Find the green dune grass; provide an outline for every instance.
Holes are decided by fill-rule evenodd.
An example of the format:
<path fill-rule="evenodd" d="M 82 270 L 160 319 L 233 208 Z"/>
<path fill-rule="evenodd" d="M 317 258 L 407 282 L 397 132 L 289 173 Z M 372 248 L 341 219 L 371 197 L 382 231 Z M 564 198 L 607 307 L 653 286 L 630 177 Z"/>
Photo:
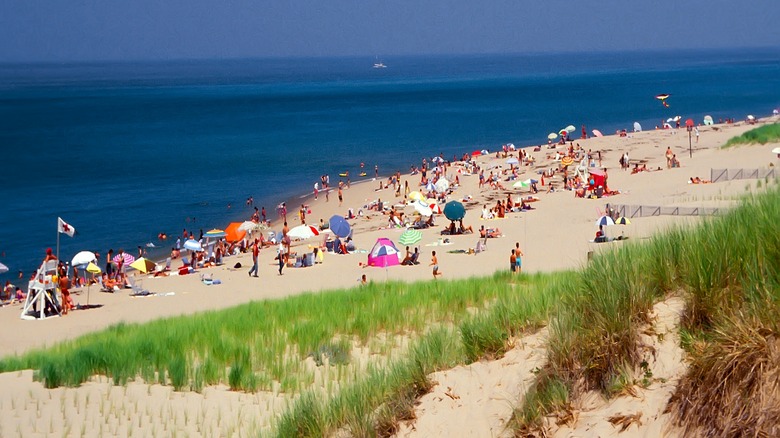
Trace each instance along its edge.
<path fill-rule="evenodd" d="M 726 148 L 739 145 L 777 143 L 780 142 L 780 123 L 775 123 L 773 124 L 765 125 L 746 132 L 739 136 L 729 139 L 723 147 Z"/>

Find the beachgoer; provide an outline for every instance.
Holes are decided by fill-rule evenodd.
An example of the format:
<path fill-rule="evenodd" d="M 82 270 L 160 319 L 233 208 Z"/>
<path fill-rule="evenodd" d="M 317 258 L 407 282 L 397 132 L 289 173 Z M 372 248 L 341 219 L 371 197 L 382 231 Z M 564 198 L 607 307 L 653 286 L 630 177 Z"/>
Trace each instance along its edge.
<path fill-rule="evenodd" d="M 63 315 L 68 315 L 69 310 L 73 308 L 73 302 L 70 296 L 69 285 L 67 276 L 63 275 L 60 275 L 59 282 L 59 286 L 62 297 L 62 305 Z"/>
<path fill-rule="evenodd" d="M 516 242 L 516 245 L 514 251 L 516 259 L 516 268 L 515 272 L 516 274 L 520 274 L 521 273 L 522 261 L 522 256 L 524 255 L 520 248 L 519 242 Z"/>
<path fill-rule="evenodd" d="M 277 249 L 278 259 L 279 271 L 279 275 L 283 275 L 282 271 L 285 264 L 285 252 L 286 252 L 284 244 L 280 242 Z"/>
<path fill-rule="evenodd" d="M 252 255 L 253 265 L 248 274 L 250 276 L 258 277 L 258 270 L 259 248 L 259 240 L 256 238 L 252 247 Z"/>
<path fill-rule="evenodd" d="M 670 147 L 667 147 L 667 149 L 665 153 L 665 155 L 667 162 L 667 168 L 671 168 L 673 153 L 673 152 Z"/>
<path fill-rule="evenodd" d="M 514 249 L 511 250 L 510 261 L 510 272 L 513 274 L 517 273 L 516 272 L 516 255 Z"/>
<path fill-rule="evenodd" d="M 56 260 L 57 260 L 57 258 L 53 253 L 51 248 L 47 248 L 46 253 L 46 255 L 44 259 L 44 263 L 45 262 Z"/>
<path fill-rule="evenodd" d="M 261 210 L 261 217 L 264 224 L 267 220 L 266 219 L 266 211 L 264 205 Z"/>
<path fill-rule="evenodd" d="M 366 285 L 367 283 L 367 278 L 366 274 L 362 274 L 361 279 L 361 285 Z"/>
<path fill-rule="evenodd" d="M 343 200 L 342 184 L 340 182 L 338 189 L 339 206 L 342 206 Z"/>
<path fill-rule="evenodd" d="M 438 276 L 443 274 L 439 271 L 438 260 L 436 255 L 436 251 L 432 251 L 432 257 L 430 266 L 434 266 L 433 267 L 432 273 L 435 280 Z"/>

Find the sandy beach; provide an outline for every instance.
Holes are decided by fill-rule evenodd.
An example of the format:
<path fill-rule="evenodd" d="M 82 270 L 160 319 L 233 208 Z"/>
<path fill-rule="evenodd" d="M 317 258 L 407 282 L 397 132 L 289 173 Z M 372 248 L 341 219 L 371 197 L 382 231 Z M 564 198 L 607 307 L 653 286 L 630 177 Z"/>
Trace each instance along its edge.
<path fill-rule="evenodd" d="M 315 225 L 335 214 L 363 211 L 363 216 L 350 221 L 357 250 L 347 255 L 325 254 L 323 263 L 304 268 L 287 268 L 278 276 L 275 246 L 261 249 L 259 278 L 248 277 L 251 253 L 227 257 L 222 266 L 203 269 L 192 275 L 158 277 L 136 274 L 143 288 L 157 294 L 146 297 L 129 297 L 129 290 L 111 294 L 99 292 L 99 287 L 84 288 L 72 296 L 75 303 L 102 305 L 95 309 L 75 311 L 64 317 L 35 321 L 20 320 L 21 304 L 0 307 L 0 356 L 18 354 L 93 332 L 120 322 L 132 323 L 229 307 L 252 301 L 281 298 L 296 294 L 356 286 L 364 273 L 370 281 L 433 279 L 429 262 L 435 249 L 444 279 L 486 275 L 508 268 L 510 250 L 518 241 L 523 251 L 523 272 L 528 273 L 575 269 L 587 263 L 589 253 L 607 250 L 623 242 L 593 243 L 596 219 L 606 211 L 606 204 L 692 208 L 729 208 L 744 193 L 758 189 L 756 179 L 738 179 L 716 183 L 690 184 L 692 176 L 709 181 L 712 169 L 760 169 L 780 164 L 776 155 L 769 152 L 778 145 L 753 145 L 721 150 L 725 141 L 757 126 L 741 122 L 699 127 L 700 137 L 691 144 L 693 157 L 689 159 L 689 136 L 685 129 L 655 130 L 574 140 L 583 150 L 600 151 L 610 190 L 620 193 L 598 199 L 576 198 L 573 191 L 561 190 L 562 177 L 546 178 L 528 212 L 508 213 L 504 219 L 481 220 L 482 205 L 491 206 L 509 194 L 516 200 L 532 195 L 528 188 L 512 189 L 513 181 L 500 181 L 507 190 L 479 187 L 478 175 L 458 174 L 460 184 L 447 199 L 466 200 L 465 226 L 499 228 L 503 237 L 487 239 L 487 250 L 475 255 L 464 253 L 477 245 L 479 233 L 447 236 L 440 234 L 449 221 L 437 214 L 435 227 L 422 230 L 420 265 L 383 268 L 365 267 L 368 253 L 378 238 L 385 237 L 396 242 L 404 229 L 389 226 L 389 216 L 365 207 L 379 199 L 412 216 L 415 211 L 390 189 L 377 190 L 380 181 L 359 182 L 344 190 L 343 206 L 333 191 L 327 203 L 323 195 L 300 201 L 308 206 L 307 224 Z M 277 394 L 238 394 L 221 387 L 207 389 L 202 394 L 173 392 L 172 388 L 135 382 L 124 388 L 113 386 L 103 378 L 77 388 L 45 389 L 32 379 L 31 371 L 0 374 L 4 389 L 0 404 L 5 414 L 0 422 L 0 436 L 66 434 L 130 436 L 137 427 L 150 436 L 175 431 L 216 437 L 267 426 L 269 420 L 287 401 Z M 629 242 L 644 239 L 671 225 L 694 223 L 701 217 L 664 215 L 630 218 L 631 224 L 606 227 L 607 237 L 626 236 Z M 495 391 L 496 384 L 508 393 L 523 388 L 523 376 L 507 377 L 512 367 L 497 361 L 499 369 L 464 372 L 461 380 L 496 372 L 496 377 L 484 378 L 484 386 Z M 559 166 L 551 157 L 557 151 L 544 146 L 538 151 L 527 150 L 536 163 L 522 167 L 518 180 L 540 179 L 539 171 Z M 497 425 L 505 423 L 509 404 L 502 402 L 485 408 L 485 420 L 472 431 L 477 436 L 497 433 Z M 466 400 L 449 407 L 425 405 L 428 414 L 419 416 L 426 426 L 417 428 L 418 435 L 434 429 L 444 435 L 443 423 L 457 428 L 458 422 L 430 421 L 430 413 L 455 416 Z M 522 372 L 528 374 L 539 357 L 528 352 L 542 342 L 537 336 L 517 342 L 525 349 L 512 352 L 504 361 L 529 363 Z M 492 153 L 475 158 L 486 172 L 508 169 L 507 158 Z M 621 170 L 617 160 L 627 151 L 632 165 L 646 165 L 648 171 Z M 293 243 L 293 251 L 305 252 L 322 241 L 321 237 Z M 680 168 L 667 169 L 664 153 L 669 146 L 682 163 Z M 436 391 L 471 387 L 451 378 Z M 291 204 L 288 221 L 291 228 L 301 223 L 295 213 L 300 206 Z M 405 174 L 400 178 L 416 190 L 421 176 Z M 220 285 L 206 285 L 200 280 L 203 273 L 221 281 Z M 283 226 L 276 218 L 270 228 L 279 231 Z M 450 398 L 430 393 L 429 397 L 452 402 Z M 451 166 L 446 174 L 454 178 L 458 167 Z M 572 436 L 581 433 L 575 429 L 561 432 Z M 759 124 L 777 121 L 777 117 L 760 120 Z M 182 262 L 173 260 L 174 272 Z M 556 190 L 548 193 L 551 181 Z M 269 210 L 269 219 L 277 216 Z"/>

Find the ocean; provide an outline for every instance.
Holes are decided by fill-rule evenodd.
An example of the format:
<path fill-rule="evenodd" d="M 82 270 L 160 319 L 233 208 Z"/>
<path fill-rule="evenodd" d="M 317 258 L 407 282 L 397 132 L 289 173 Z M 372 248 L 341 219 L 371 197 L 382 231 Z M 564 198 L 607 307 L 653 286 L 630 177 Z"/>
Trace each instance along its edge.
<path fill-rule="evenodd" d="M 547 143 L 547 134 L 571 125 L 608 133 L 640 123 L 647 130 L 676 115 L 700 121 L 707 113 L 715 119 L 767 115 L 780 105 L 780 49 L 746 49 L 742 50 L 564 54 L 397 57 L 381 59 L 387 68 L 374 70 L 371 58 L 270 59 L 134 63 L 0 64 L 0 261 L 11 269 L 0 278 L 15 281 L 20 269 L 26 277 L 39 266 L 47 247 L 56 248 L 58 216 L 77 229 L 76 237 L 60 236 L 61 259 L 68 260 L 78 251 L 135 250 L 149 242 L 162 247 L 152 254 L 163 257 L 182 230 L 205 231 L 249 218 L 253 210 L 244 203 L 249 195 L 275 219 L 275 205 L 310 193 L 321 175 L 330 174 L 332 184 L 340 172 L 349 171 L 354 183 L 363 162 L 370 179 L 376 164 L 381 175 L 407 170 L 422 159 L 443 153 L 447 158 L 477 149 L 495 150 L 508 141 L 520 147 Z M 668 109 L 654 96 L 668 92 Z M 167 243 L 156 240 L 160 231 L 169 235 Z"/>

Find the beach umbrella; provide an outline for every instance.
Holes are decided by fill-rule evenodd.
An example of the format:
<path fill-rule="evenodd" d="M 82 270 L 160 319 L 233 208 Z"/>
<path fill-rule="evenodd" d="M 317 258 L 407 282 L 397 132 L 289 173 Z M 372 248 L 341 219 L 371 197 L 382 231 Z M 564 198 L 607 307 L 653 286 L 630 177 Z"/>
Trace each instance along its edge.
<path fill-rule="evenodd" d="M 93 274 L 93 279 L 95 274 L 99 274 L 101 273 L 101 269 L 94 263 L 93 262 L 89 262 L 86 268 L 86 271 L 92 274 Z M 88 284 L 87 306 L 89 306 L 89 301 L 91 285 L 93 283 L 89 282 L 88 283 Z"/>
<path fill-rule="evenodd" d="M 628 225 L 630 224 L 630 220 L 628 218 L 624 217 L 619 217 L 615 222 L 615 224 L 622 225 Z"/>
<path fill-rule="evenodd" d="M 561 165 L 566 166 L 572 165 L 574 161 L 573 158 L 569 157 L 570 156 L 566 156 L 561 159 Z"/>
<path fill-rule="evenodd" d="M 88 251 L 81 251 L 74 256 L 71 261 L 71 265 L 74 266 L 86 265 L 96 260 L 95 253 Z"/>
<path fill-rule="evenodd" d="M 414 209 L 419 213 L 424 216 L 430 216 L 433 214 L 433 210 L 430 208 L 429 204 L 424 201 L 415 201 L 413 204 Z"/>
<path fill-rule="evenodd" d="M 602 137 L 603 135 L 600 130 L 595 129 L 593 131 L 592 129 L 592 134 L 596 137 Z"/>
<path fill-rule="evenodd" d="M 426 186 L 426 190 L 429 192 L 434 191 L 434 185 L 432 181 L 433 180 L 429 180 Z"/>
<path fill-rule="evenodd" d="M 238 222 L 231 222 L 225 230 L 226 236 L 226 240 L 230 242 L 237 242 L 243 239 L 246 235 L 246 231 L 238 229 L 243 224 Z"/>
<path fill-rule="evenodd" d="M 642 128 L 638 121 L 633 123 L 634 132 L 641 132 L 642 130 Z"/>
<path fill-rule="evenodd" d="M 518 181 L 513 184 L 514 189 L 515 188 L 523 188 L 530 187 L 530 183 L 525 181 Z"/>
<path fill-rule="evenodd" d="M 439 156 L 436 156 L 432 158 L 431 161 L 435 163 L 439 163 L 439 164 L 444 162 L 444 160 L 443 158 Z"/>
<path fill-rule="evenodd" d="M 5 265 L 2 263 L 0 263 L 0 274 L 5 273 L 9 271 L 9 268 Z"/>
<path fill-rule="evenodd" d="M 471 153 L 471 156 L 477 156 L 482 155 L 481 151 L 480 150 L 476 150 Z"/>
<path fill-rule="evenodd" d="M 780 147 L 776 147 L 778 148 L 774 148 L 771 152 L 771 153 L 776 154 L 780 154 Z"/>
<path fill-rule="evenodd" d="M 550 140 L 555 140 L 558 136 L 558 134 L 553 132 L 552 132 L 546 137 Z"/>
<path fill-rule="evenodd" d="M 337 215 L 333 215 L 329 220 L 329 228 L 337 237 L 345 238 L 350 235 L 351 231 L 351 227 L 344 217 Z"/>
<path fill-rule="evenodd" d="M 512 165 L 516 165 L 519 164 L 519 160 L 516 158 L 513 157 L 506 160 L 506 164 Z"/>
<path fill-rule="evenodd" d="M 747 117 L 747 121 L 748 120 L 752 121 L 755 120 L 755 116 L 751 115 L 748 115 Z"/>
<path fill-rule="evenodd" d="M 609 216 L 605 215 L 603 216 L 602 216 L 598 219 L 597 220 L 595 224 L 597 227 L 600 226 L 610 226 L 615 224 L 614 220 Z"/>
<path fill-rule="evenodd" d="M 449 189 L 450 185 L 447 179 L 443 178 L 439 178 L 435 184 L 434 185 L 434 189 L 439 193 L 444 193 Z"/>
<path fill-rule="evenodd" d="M 432 211 L 434 213 L 438 214 L 442 214 L 443 212 L 440 206 L 435 202 L 429 202 L 428 205 Z"/>
<path fill-rule="evenodd" d="M 694 123 L 693 119 L 687 119 L 685 122 L 685 126 L 689 128 L 693 128 L 695 123 Z"/>
<path fill-rule="evenodd" d="M 562 130 L 559 130 L 558 134 L 562 136 L 566 136 L 568 133 L 569 132 L 565 129 L 560 129 Z"/>
<path fill-rule="evenodd" d="M 259 224 L 255 222 L 251 221 L 245 221 L 238 227 L 238 231 L 252 231 L 258 228 Z"/>
<path fill-rule="evenodd" d="M 465 215 L 465 208 L 463 204 L 457 201 L 449 201 L 445 206 L 443 210 L 445 217 L 450 220 L 462 220 Z"/>
<path fill-rule="evenodd" d="M 480 151 L 482 155 L 488 155 L 489 153 L 490 152 L 486 149 L 483 149 Z"/>
<path fill-rule="evenodd" d="M 588 173 L 591 174 L 595 175 L 604 176 L 605 174 L 604 170 L 603 169 L 595 168 L 588 168 Z"/>
<path fill-rule="evenodd" d="M 193 239 L 189 239 L 184 242 L 183 247 L 185 250 L 196 251 L 202 251 L 202 245 L 197 241 Z"/>
<path fill-rule="evenodd" d="M 287 235 L 292 238 L 301 239 L 307 239 L 316 236 L 320 234 L 318 230 L 314 227 L 309 225 L 300 225 L 290 229 Z"/>
<path fill-rule="evenodd" d="M 208 239 L 216 239 L 226 237 L 226 235 L 225 231 L 218 229 L 212 229 L 205 233 L 204 237 Z"/>
<path fill-rule="evenodd" d="M 571 125 L 569 125 L 565 128 L 564 128 L 567 133 L 572 133 L 576 131 L 576 130 L 575 126 Z"/>
<path fill-rule="evenodd" d="M 422 201 L 426 200 L 426 197 L 418 191 L 412 191 L 407 197 L 408 199 L 414 201 Z"/>
<path fill-rule="evenodd" d="M 406 246 L 407 245 L 413 245 L 418 242 L 422 239 L 422 234 L 419 230 L 413 229 L 408 229 L 403 232 L 399 238 L 399 244 Z"/>
<path fill-rule="evenodd" d="M 713 125 L 713 119 L 711 115 L 705 115 L 703 119 L 704 126 L 705 125 Z"/>
<path fill-rule="evenodd" d="M 146 258 L 141 257 L 130 264 L 130 268 L 131 267 L 145 274 L 148 273 L 156 268 L 156 263 Z"/>
<path fill-rule="evenodd" d="M 129 265 L 135 261 L 135 257 L 128 253 L 124 252 L 116 255 L 112 260 L 118 264 L 121 260 L 125 266 Z"/>

